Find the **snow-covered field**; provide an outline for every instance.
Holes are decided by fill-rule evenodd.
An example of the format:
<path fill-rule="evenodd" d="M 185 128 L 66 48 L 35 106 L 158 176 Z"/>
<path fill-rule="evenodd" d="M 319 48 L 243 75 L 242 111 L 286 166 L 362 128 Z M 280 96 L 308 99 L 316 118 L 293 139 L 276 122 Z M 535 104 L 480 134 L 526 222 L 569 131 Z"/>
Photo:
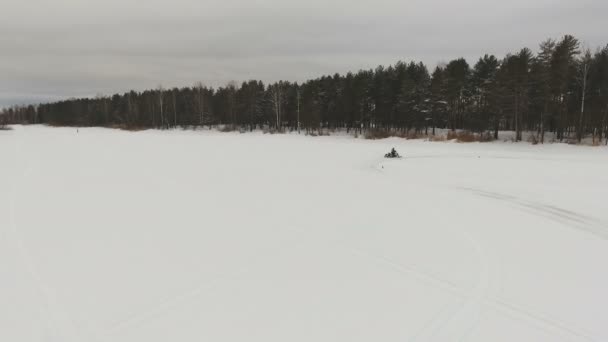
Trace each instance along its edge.
<path fill-rule="evenodd" d="M 555 144 L 542 146 L 523 143 L 464 144 L 393 139 L 374 141 L 349 138 L 180 131 L 127 132 L 105 129 L 82 129 L 17 126 L 11 131 L 0 131 L 0 341 L 122 342 L 127 341 L 349 341 L 608 341 L 608 149 Z M 406 158 L 386 161 L 382 156 L 394 146 Z"/>

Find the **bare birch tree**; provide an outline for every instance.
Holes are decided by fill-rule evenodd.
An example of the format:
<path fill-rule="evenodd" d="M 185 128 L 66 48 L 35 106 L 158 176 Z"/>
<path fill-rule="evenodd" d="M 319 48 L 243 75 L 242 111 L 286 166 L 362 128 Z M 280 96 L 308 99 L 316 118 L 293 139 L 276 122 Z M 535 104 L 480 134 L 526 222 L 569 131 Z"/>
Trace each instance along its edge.
<path fill-rule="evenodd" d="M 283 84 L 280 82 L 270 86 L 271 101 L 272 103 L 276 118 L 276 128 L 279 129 L 281 128 L 282 110 L 282 104 L 284 101 Z"/>
<path fill-rule="evenodd" d="M 581 88 L 581 102 L 580 113 L 579 117 L 577 137 L 579 143 L 581 142 L 584 134 L 583 124 L 585 105 L 585 99 L 587 91 L 587 86 L 590 66 L 592 61 L 592 57 L 591 53 L 589 49 L 585 49 L 585 52 L 582 57 L 580 61 L 579 70 L 579 81 Z"/>

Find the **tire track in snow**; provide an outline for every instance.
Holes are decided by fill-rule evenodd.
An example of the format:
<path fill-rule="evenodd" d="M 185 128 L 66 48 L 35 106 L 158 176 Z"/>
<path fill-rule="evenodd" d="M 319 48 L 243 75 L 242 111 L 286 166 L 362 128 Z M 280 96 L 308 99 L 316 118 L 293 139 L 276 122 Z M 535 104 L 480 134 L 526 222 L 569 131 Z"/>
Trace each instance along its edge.
<path fill-rule="evenodd" d="M 269 257 L 274 257 L 274 253 L 282 250 L 295 248 L 305 243 L 300 239 L 293 242 L 288 247 L 280 244 L 275 248 L 271 250 L 266 249 L 264 253 L 250 257 L 248 265 L 237 269 L 229 273 L 218 275 L 212 280 L 206 283 L 195 286 L 189 290 L 160 301 L 148 308 L 135 313 L 124 319 L 120 320 L 98 334 L 98 339 L 105 339 L 112 335 L 115 335 L 125 330 L 142 323 L 184 303 L 188 300 L 193 299 L 208 291 L 212 291 L 220 285 L 222 281 L 233 281 L 238 277 L 247 274 L 252 266 Z M 305 231 L 295 228 L 286 228 L 285 229 L 301 234 Z"/>
<path fill-rule="evenodd" d="M 98 338 L 106 339 L 105 337 L 109 338 L 109 336 L 117 334 L 124 330 L 136 325 L 144 322 L 149 319 L 159 315 L 168 310 L 190 299 L 195 298 L 206 291 L 210 291 L 217 287 L 222 279 L 217 278 L 207 283 L 199 286 L 197 286 L 186 292 L 181 293 L 166 300 L 162 301 L 150 308 L 134 314 L 127 318 L 116 323 L 98 335 Z"/>
<path fill-rule="evenodd" d="M 585 341 L 599 341 L 592 333 L 575 328 L 564 322 L 526 307 L 508 301 L 498 296 L 487 293 L 483 296 L 473 296 L 471 291 L 463 288 L 455 283 L 431 273 L 420 270 L 413 265 L 407 265 L 393 260 L 389 257 L 370 252 L 362 248 L 353 247 L 343 239 L 325 240 L 326 243 L 334 244 L 356 255 L 363 256 L 380 263 L 388 266 L 398 273 L 413 277 L 419 281 L 432 285 L 461 299 L 462 303 L 453 307 L 449 305 L 440 310 L 412 341 L 415 341 L 423 337 L 428 341 L 442 341 L 434 334 L 443 331 L 442 327 L 458 314 L 466 317 L 462 308 L 472 308 L 479 313 L 471 322 L 455 332 L 455 336 L 460 336 L 455 340 L 465 340 L 474 330 L 476 324 L 481 320 L 481 316 L 484 306 L 493 308 L 514 319 L 523 321 L 537 328 L 550 334 L 556 334 L 568 340 Z M 491 281 L 485 289 L 489 291 L 491 283 L 498 283 L 501 276 L 489 267 L 489 275 L 487 279 Z M 444 341 L 455 341 L 454 337 L 443 333 Z M 475 289 L 484 289 L 479 282 Z M 481 253 L 489 254 L 482 249 Z M 488 261 L 487 266 L 493 264 Z"/>
<path fill-rule="evenodd" d="M 604 223 L 597 219 L 568 210 L 538 202 L 528 201 L 524 200 L 512 195 L 502 193 L 483 190 L 469 187 L 456 187 L 456 189 L 468 191 L 480 196 L 513 204 L 525 211 L 535 215 L 545 217 L 556 221 L 568 227 L 591 233 L 601 238 L 608 239 L 608 229 Z M 497 297 L 493 297 L 489 303 L 496 308 L 506 312 L 513 317 L 521 318 L 523 316 L 528 320 L 545 323 L 552 327 L 558 328 L 569 335 L 565 338 L 575 338 L 579 340 L 593 341 L 597 340 L 592 333 L 584 331 L 579 328 L 572 328 L 570 324 L 563 322 L 548 315 L 538 313 Z"/>
<path fill-rule="evenodd" d="M 496 276 L 494 273 L 496 269 L 497 264 L 485 249 L 469 232 L 451 229 L 453 234 L 459 236 L 465 240 L 467 244 L 471 245 L 476 255 L 479 262 L 479 274 L 475 287 L 468 291 L 460 291 L 460 296 L 462 300 L 459 304 L 450 309 L 449 307 L 443 310 L 424 327 L 413 340 L 426 341 L 445 341 L 462 340 L 473 331 L 480 319 L 483 304 L 487 297 Z"/>
<path fill-rule="evenodd" d="M 567 227 L 592 234 L 603 239 L 608 240 L 608 223 L 593 217 L 585 215 L 569 210 L 552 205 L 545 204 L 540 202 L 525 200 L 511 195 L 469 187 L 455 187 L 459 190 L 464 190 L 480 196 L 506 202 L 513 204 L 520 209 L 534 215 L 547 218 L 562 224 Z"/>
<path fill-rule="evenodd" d="M 39 311 L 41 315 L 46 322 L 47 334 L 47 338 L 51 341 L 64 342 L 68 341 L 75 342 L 81 341 L 72 322 L 59 303 L 50 287 L 46 284 L 37 269 L 34 260 L 26 246 L 19 232 L 17 221 L 17 207 L 20 188 L 24 180 L 32 170 L 30 163 L 26 162 L 23 167 L 23 171 L 13 179 L 10 200 L 10 217 L 8 233 L 8 237 L 14 244 L 18 259 L 34 284 L 40 295 L 42 300 L 42 306 Z M 15 134 L 15 142 L 14 146 L 15 162 L 18 162 L 23 156 L 23 138 L 21 133 L 22 127 L 13 127 Z"/>
<path fill-rule="evenodd" d="M 537 312 L 534 310 L 506 300 L 495 295 L 487 295 L 480 301 L 483 306 L 491 307 L 515 319 L 522 320 L 546 332 L 553 334 L 557 334 L 569 340 L 600 341 L 595 337 L 593 337 L 591 333 L 572 327 L 566 323 L 542 313 Z M 470 291 L 468 291 L 450 281 L 429 273 L 416 269 L 416 267 L 404 265 L 389 258 L 371 253 L 361 249 L 348 248 L 354 253 L 368 257 L 380 263 L 387 265 L 397 272 L 405 275 L 412 276 L 420 281 L 432 285 L 461 299 L 464 301 L 470 297 Z M 425 331 L 430 330 L 434 331 L 439 330 L 441 325 L 434 322 L 446 322 L 453 316 L 456 310 L 450 310 L 450 304 L 440 311 L 423 329 Z M 473 331 L 465 329 L 461 337 L 464 339 Z M 421 337 L 422 333 L 418 333 L 414 341 Z M 453 336 L 447 340 L 454 341 Z M 436 329 L 432 330 L 431 325 Z M 462 307 L 462 304 L 456 307 Z"/>
<path fill-rule="evenodd" d="M 455 338 L 461 340 L 471 333 L 478 323 L 480 319 L 483 304 L 491 288 L 492 283 L 496 281 L 498 271 L 496 265 L 498 265 L 482 245 L 468 232 L 464 230 L 460 230 L 450 229 L 452 234 L 464 240 L 474 250 L 480 265 L 480 269 L 477 282 L 474 288 L 469 291 L 464 291 L 461 289 L 455 289 L 462 301 L 453 307 L 449 306 L 443 309 L 418 332 L 413 340 L 424 341 L 453 341 Z M 381 172 L 384 169 L 382 161 L 378 161 L 374 169 Z M 406 159 L 427 158 L 437 158 L 443 156 L 413 156 Z M 471 156 L 465 158 L 475 158 L 477 157 Z"/>
<path fill-rule="evenodd" d="M 498 270 L 490 264 L 497 265 L 497 263 L 487 261 L 490 255 L 469 233 L 465 233 L 467 240 L 473 245 L 482 267 L 477 285 L 474 291 L 469 293 L 464 289 L 450 286 L 448 282 L 435 276 L 431 277 L 419 273 L 425 280 L 433 282 L 441 288 L 463 299 L 462 303 L 453 309 L 448 306 L 441 310 L 417 336 L 414 340 L 420 339 L 428 341 L 443 341 L 464 340 L 470 335 L 479 321 L 484 305 L 492 307 L 513 318 L 527 322 L 548 333 L 556 333 L 569 340 L 597 341 L 592 333 L 584 331 L 579 328 L 574 328 L 569 324 L 535 311 L 510 302 L 496 296 L 488 295 L 492 281 L 498 281 Z M 482 191 L 470 188 L 457 187 L 457 189 L 475 192 L 479 195 L 500 200 L 511 201 L 533 210 L 543 213 L 553 219 L 564 219 L 577 223 L 595 222 L 596 226 L 592 229 L 581 227 L 577 228 L 599 235 L 603 238 L 608 238 L 608 229 L 604 230 L 604 226 L 601 221 L 558 207 L 536 203 L 525 203 L 513 196 L 497 193 Z M 369 168 L 382 174 L 384 169 L 382 159 L 378 158 Z M 394 262 L 384 262 L 401 270 L 406 269 L 408 274 L 419 272 L 411 268 L 406 268 Z M 404 159 L 454 157 L 456 156 L 434 156 L 420 156 L 404 157 Z M 459 320 L 469 321 L 465 326 L 456 324 Z M 461 156 L 460 158 L 478 158 L 474 156 Z M 474 317 L 467 317 L 467 313 L 472 313 Z M 384 257 L 377 257 L 379 261 Z M 497 157 L 493 159 L 505 159 Z"/>
<path fill-rule="evenodd" d="M 477 283 L 467 296 L 458 309 L 449 317 L 447 321 L 440 326 L 428 340 L 433 341 L 450 341 L 457 337 L 461 340 L 469 334 L 477 325 L 480 319 L 482 304 L 489 292 L 491 284 L 490 273 L 490 256 L 479 243 L 467 234 L 469 242 L 473 245 L 474 250 L 480 263 L 480 270 Z M 497 264 L 491 263 L 495 266 Z"/>

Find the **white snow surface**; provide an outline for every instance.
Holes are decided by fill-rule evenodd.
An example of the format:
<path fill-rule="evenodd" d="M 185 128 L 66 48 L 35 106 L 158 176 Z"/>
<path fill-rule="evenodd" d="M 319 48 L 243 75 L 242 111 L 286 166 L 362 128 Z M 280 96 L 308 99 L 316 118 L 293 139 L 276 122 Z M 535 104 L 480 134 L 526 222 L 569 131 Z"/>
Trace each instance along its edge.
<path fill-rule="evenodd" d="M 346 137 L 317 137 L 191 131 L 153 131 L 131 132 L 97 128 L 54 128 L 40 126 L 16 126 L 0 135 L 0 341 L 20 342 L 227 341 L 608 341 L 608 149 L 558 144 L 424 142 L 398 139 L 371 141 Z M 405 158 L 390 160 L 382 158 L 393 146 Z"/>

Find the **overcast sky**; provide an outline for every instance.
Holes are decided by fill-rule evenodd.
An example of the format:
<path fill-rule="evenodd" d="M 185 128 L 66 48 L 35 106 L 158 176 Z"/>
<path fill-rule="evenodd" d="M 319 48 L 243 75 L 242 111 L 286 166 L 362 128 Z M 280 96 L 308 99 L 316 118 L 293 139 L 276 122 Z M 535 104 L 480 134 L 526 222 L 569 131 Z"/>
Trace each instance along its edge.
<path fill-rule="evenodd" d="M 161 84 L 166 87 L 192 85 L 196 80 L 215 86 L 234 80 L 260 79 L 267 81 L 282 79 L 297 81 L 333 73 L 391 64 L 399 60 L 422 60 L 432 69 L 437 63 L 464 56 L 472 64 L 481 54 L 490 53 L 500 56 L 526 46 L 536 51 L 539 42 L 549 37 L 557 38 L 567 33 L 574 35 L 593 48 L 608 43 L 606 17 L 608 1 L 604 0 L 337 0 L 48 0 L 0 0 L 0 106 L 75 97 L 153 88 Z"/>

